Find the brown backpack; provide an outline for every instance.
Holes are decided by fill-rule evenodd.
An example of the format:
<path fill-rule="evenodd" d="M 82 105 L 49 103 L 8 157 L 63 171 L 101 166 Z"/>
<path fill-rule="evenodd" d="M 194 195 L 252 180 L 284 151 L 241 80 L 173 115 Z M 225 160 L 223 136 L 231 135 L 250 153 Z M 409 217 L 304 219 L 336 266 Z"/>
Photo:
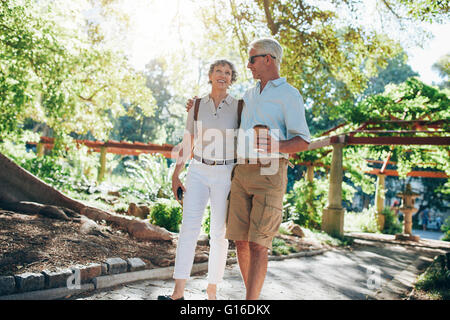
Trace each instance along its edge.
<path fill-rule="evenodd" d="M 238 128 L 240 127 L 241 121 L 241 116 L 244 104 L 244 100 L 243 99 L 239 99 L 241 100 L 238 100 L 238 108 L 237 113 L 238 111 Z M 201 99 L 197 99 L 195 100 L 194 113 L 194 121 L 197 121 L 198 117 L 199 108 Z"/>

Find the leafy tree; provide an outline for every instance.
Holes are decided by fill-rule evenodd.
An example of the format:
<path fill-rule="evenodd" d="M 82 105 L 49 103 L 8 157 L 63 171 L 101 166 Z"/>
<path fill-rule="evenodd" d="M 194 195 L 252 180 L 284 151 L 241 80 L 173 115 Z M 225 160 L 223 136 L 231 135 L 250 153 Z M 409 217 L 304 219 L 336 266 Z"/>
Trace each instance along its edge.
<path fill-rule="evenodd" d="M 344 103 L 337 107 L 337 113 L 341 115 L 346 124 L 332 134 L 337 134 L 354 130 L 368 120 L 375 121 L 398 119 L 411 120 L 443 120 L 443 131 L 447 130 L 450 117 L 449 105 L 450 101 L 448 95 L 434 87 L 426 85 L 415 78 L 410 78 L 406 82 L 396 85 L 388 85 L 383 93 L 369 96 L 354 106 L 350 103 Z M 367 145 L 357 146 L 347 145 L 343 151 L 345 178 L 350 179 L 355 187 L 360 187 L 365 194 L 372 194 L 375 190 L 375 178 L 363 173 L 370 170 L 366 159 L 385 160 L 389 154 L 391 161 L 397 162 L 397 169 L 401 179 L 406 178 L 406 174 L 411 171 L 427 168 L 443 171 L 450 175 L 450 163 L 448 159 L 449 146 L 441 146 L 399 145 L 385 146 Z M 439 182 L 437 178 L 430 182 L 423 180 L 426 187 L 425 193 L 434 192 L 434 195 L 430 194 L 424 204 L 442 208 L 448 200 L 450 186 L 448 180 Z M 331 162 L 331 146 L 326 148 L 299 153 L 299 162 L 307 161 L 320 162 L 329 166 Z M 386 124 L 383 129 L 390 130 L 400 130 L 399 124 Z M 403 128 L 406 130 L 414 128 Z"/>
<path fill-rule="evenodd" d="M 114 140 L 121 140 L 146 142 L 176 144 L 181 136 L 180 131 L 184 130 L 184 121 L 187 115 L 183 105 L 185 99 L 170 93 L 170 82 L 166 70 L 165 61 L 162 59 L 152 59 L 146 66 L 144 73 L 146 80 L 146 86 L 151 90 L 156 101 L 155 109 L 152 116 L 145 116 L 140 108 L 136 109 L 136 115 L 132 116 L 126 115 L 114 119 L 114 125 L 110 137 Z"/>
<path fill-rule="evenodd" d="M 258 37 L 269 36 L 276 38 L 284 48 L 284 55 L 281 72 L 303 95 L 308 105 L 312 107 L 314 117 L 319 117 L 332 108 L 346 100 L 352 100 L 366 89 L 367 82 L 377 75 L 378 71 L 385 68 L 390 60 L 402 52 L 399 44 L 384 34 L 377 32 L 361 23 L 360 15 L 367 9 L 361 1 L 334 0 L 315 2 L 301 0 L 289 1 L 254 0 L 230 0 L 229 2 L 215 1 L 209 11 L 203 15 L 210 31 L 210 38 L 213 43 L 222 42 L 224 37 L 232 40 L 231 46 L 238 46 L 244 65 L 246 58 L 246 50 L 250 41 Z M 418 4 L 411 1 L 395 0 L 378 1 L 377 8 L 382 18 L 393 17 L 404 24 L 413 25 L 419 20 L 438 22 L 448 14 L 448 6 L 435 1 L 422 1 Z"/>
<path fill-rule="evenodd" d="M 110 114 L 115 116 L 133 112 L 138 106 L 146 116 L 152 114 L 154 102 L 151 92 L 145 85 L 145 78 L 130 67 L 124 55 L 92 41 L 92 33 L 87 32 L 79 26 L 74 27 L 62 22 L 68 13 L 62 11 L 52 2 L 47 3 L 26 0 L 22 1 L 2 1 L 0 6 L 0 138 L 19 131 L 25 119 L 29 117 L 38 122 L 45 123 L 54 130 L 54 134 L 57 138 L 72 132 L 80 134 L 90 133 L 98 138 L 106 138 L 111 127 Z M 126 102 L 130 106 L 126 111 L 121 102 Z"/>
<path fill-rule="evenodd" d="M 377 77 L 372 77 L 369 81 L 367 89 L 364 91 L 363 96 L 367 96 L 375 94 L 382 93 L 385 89 L 388 84 L 399 84 L 405 82 L 408 78 L 412 77 L 419 76 L 419 74 L 412 70 L 411 66 L 405 63 L 407 59 L 406 53 L 402 53 L 392 59 L 388 60 L 388 64 L 385 69 L 379 68 Z"/>
<path fill-rule="evenodd" d="M 445 89 L 450 89 L 450 52 L 442 57 L 435 63 L 433 64 L 432 68 L 438 72 L 443 81 L 439 86 L 442 89 L 447 88 Z"/>
<path fill-rule="evenodd" d="M 387 10 L 391 12 L 393 15 L 399 19 L 412 18 L 420 21 L 433 22 L 441 22 L 446 20 L 449 16 L 449 9 L 450 7 L 448 1 L 432 0 L 382 0 L 382 2 Z"/>

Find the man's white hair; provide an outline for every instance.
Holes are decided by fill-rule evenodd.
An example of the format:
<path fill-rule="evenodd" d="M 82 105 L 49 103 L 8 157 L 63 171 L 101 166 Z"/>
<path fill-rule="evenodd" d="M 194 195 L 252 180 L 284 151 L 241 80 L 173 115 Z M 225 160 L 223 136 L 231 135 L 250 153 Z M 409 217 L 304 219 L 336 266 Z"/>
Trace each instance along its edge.
<path fill-rule="evenodd" d="M 265 38 L 261 39 L 255 40 L 249 44 L 249 52 L 252 48 L 256 50 L 258 54 L 269 54 L 275 57 L 275 62 L 279 70 L 282 59 L 283 51 L 283 50 L 281 46 L 277 40 L 270 38 Z"/>

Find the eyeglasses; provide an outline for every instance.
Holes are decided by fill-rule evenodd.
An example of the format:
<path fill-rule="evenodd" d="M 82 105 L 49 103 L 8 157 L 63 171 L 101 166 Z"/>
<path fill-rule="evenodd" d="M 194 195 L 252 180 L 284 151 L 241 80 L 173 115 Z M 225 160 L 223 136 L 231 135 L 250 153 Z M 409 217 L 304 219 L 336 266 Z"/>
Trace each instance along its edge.
<path fill-rule="evenodd" d="M 255 58 L 260 57 L 264 57 L 268 55 L 269 55 L 274 59 L 276 59 L 276 57 L 272 55 L 268 54 L 258 54 L 260 55 L 256 55 L 249 57 L 249 60 L 248 60 L 250 64 L 254 64 L 255 60 L 254 62 Z"/>

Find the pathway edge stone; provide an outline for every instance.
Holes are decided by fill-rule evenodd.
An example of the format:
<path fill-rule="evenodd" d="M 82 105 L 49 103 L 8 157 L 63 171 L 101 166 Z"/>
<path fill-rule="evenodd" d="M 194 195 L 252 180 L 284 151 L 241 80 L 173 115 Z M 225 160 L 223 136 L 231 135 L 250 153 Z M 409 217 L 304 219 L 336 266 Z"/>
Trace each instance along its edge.
<path fill-rule="evenodd" d="M 95 285 L 91 283 L 82 284 L 79 289 L 70 289 L 66 287 L 55 288 L 51 289 L 26 292 L 3 296 L 0 296 L 0 300 L 53 300 L 63 298 L 69 296 L 96 290 L 95 289 Z"/>
<path fill-rule="evenodd" d="M 0 300 L 49 300 L 58 299 L 83 293 L 130 283 L 138 281 L 151 280 L 167 280 L 172 278 L 174 266 L 159 268 L 137 271 L 125 272 L 123 273 L 98 276 L 92 279 L 90 283 L 82 284 L 80 289 L 71 289 L 64 287 L 42 290 L 32 291 L 21 293 L 17 293 L 9 295 L 0 296 Z M 283 256 L 269 256 L 269 261 L 276 260 L 281 260 L 306 256 L 312 256 L 322 254 L 331 249 L 316 249 L 318 250 L 305 251 Z M 194 263 L 192 269 L 192 274 L 207 271 L 208 267 L 208 262 Z M 237 258 L 230 258 L 226 260 L 228 265 L 237 263 Z"/>

